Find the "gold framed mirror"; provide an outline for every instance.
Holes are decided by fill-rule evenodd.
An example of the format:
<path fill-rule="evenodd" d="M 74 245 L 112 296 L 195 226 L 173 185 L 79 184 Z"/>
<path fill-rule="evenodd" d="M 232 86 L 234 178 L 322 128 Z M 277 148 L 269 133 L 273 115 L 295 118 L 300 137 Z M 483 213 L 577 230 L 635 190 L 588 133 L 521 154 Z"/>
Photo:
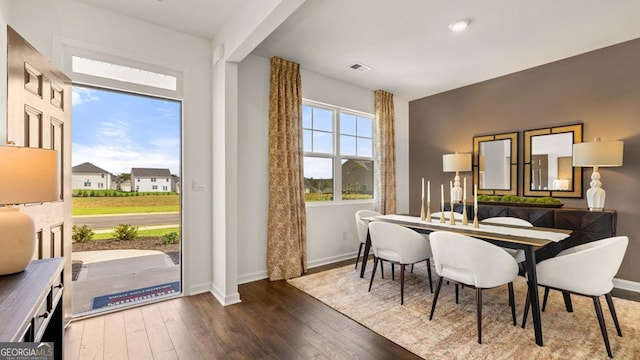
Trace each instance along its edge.
<path fill-rule="evenodd" d="M 518 195 L 518 174 L 517 170 L 518 162 L 518 132 L 505 133 L 479 136 L 474 136 L 473 141 L 473 170 L 474 184 L 478 184 L 478 194 L 495 195 Z"/>
<path fill-rule="evenodd" d="M 572 158 L 573 144 L 582 142 L 583 132 L 583 124 L 574 124 L 570 125 L 524 131 L 524 157 L 523 166 L 524 188 L 524 196 L 548 196 L 562 198 L 582 198 L 582 172 L 580 167 L 573 167 Z"/>

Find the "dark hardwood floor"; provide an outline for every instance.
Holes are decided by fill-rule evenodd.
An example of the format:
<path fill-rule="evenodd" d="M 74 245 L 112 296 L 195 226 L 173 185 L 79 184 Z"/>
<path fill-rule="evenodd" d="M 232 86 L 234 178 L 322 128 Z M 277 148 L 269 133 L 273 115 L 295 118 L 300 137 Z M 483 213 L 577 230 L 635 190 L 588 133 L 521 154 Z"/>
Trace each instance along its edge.
<path fill-rule="evenodd" d="M 73 322 L 67 330 L 65 337 L 67 359 L 108 358 L 130 359 L 159 358 L 202 359 L 421 359 L 412 353 L 339 313 L 317 300 L 282 281 L 262 280 L 238 286 L 242 302 L 234 305 L 223 307 L 208 293 L 174 299 L 105 315 Z M 354 264 L 353 260 L 311 270 L 312 273 L 347 264 Z"/>
<path fill-rule="evenodd" d="M 67 328 L 65 336 L 66 359 L 297 359 L 421 359 L 412 353 L 364 327 L 283 281 L 262 280 L 238 286 L 242 303 L 225 307 L 221 306 L 210 293 L 178 298 L 76 321 Z M 614 296 L 640 302 L 640 294 L 622 290 L 614 290 Z M 308 272 L 313 273 L 349 264 L 353 265 L 354 261 L 351 260 L 313 269 Z"/>

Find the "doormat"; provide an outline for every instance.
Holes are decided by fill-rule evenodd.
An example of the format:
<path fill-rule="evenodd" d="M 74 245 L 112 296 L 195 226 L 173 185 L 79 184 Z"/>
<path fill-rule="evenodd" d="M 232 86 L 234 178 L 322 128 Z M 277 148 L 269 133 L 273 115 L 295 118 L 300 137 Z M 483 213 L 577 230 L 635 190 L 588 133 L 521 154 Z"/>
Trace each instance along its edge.
<path fill-rule="evenodd" d="M 173 294 L 180 291 L 180 285 L 179 281 L 132 290 L 109 295 L 105 295 L 93 298 L 92 309 L 97 309 L 121 305 L 125 305 Z"/>

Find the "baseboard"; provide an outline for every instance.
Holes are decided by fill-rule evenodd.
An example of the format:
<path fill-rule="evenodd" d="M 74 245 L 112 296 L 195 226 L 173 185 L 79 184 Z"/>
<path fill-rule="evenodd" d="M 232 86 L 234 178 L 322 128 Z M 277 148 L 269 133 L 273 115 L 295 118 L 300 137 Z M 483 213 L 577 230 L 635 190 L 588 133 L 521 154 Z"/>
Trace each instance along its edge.
<path fill-rule="evenodd" d="M 330 264 L 341 261 L 355 258 L 357 254 L 355 251 L 351 253 L 343 254 L 339 255 L 316 260 L 309 261 L 307 265 L 308 268 L 313 268 Z M 268 278 L 268 274 L 266 270 L 260 271 L 242 275 L 238 276 L 238 284 L 243 284 Z"/>
<path fill-rule="evenodd" d="M 329 257 L 308 262 L 307 267 L 309 268 L 313 268 L 330 264 L 337 262 L 354 258 L 357 256 L 357 252 L 353 252 L 349 253 L 335 256 Z"/>
<path fill-rule="evenodd" d="M 211 290 L 211 284 L 209 283 L 203 283 L 189 287 L 189 293 L 184 295 L 189 295 L 189 296 L 212 291 Z"/>
<path fill-rule="evenodd" d="M 211 291 L 212 294 L 221 305 L 226 306 L 234 304 L 239 303 L 241 302 L 239 293 L 237 291 L 234 293 L 230 295 L 224 295 L 224 293 L 218 289 L 215 285 L 213 285 Z"/>
<path fill-rule="evenodd" d="M 640 293 L 640 283 L 627 280 L 620 279 L 614 278 L 613 281 L 614 287 L 619 289 L 636 292 Z"/>
<path fill-rule="evenodd" d="M 243 284 L 268 278 L 268 274 L 266 270 L 262 271 L 260 271 L 247 274 L 239 276 L 238 279 L 238 284 Z"/>

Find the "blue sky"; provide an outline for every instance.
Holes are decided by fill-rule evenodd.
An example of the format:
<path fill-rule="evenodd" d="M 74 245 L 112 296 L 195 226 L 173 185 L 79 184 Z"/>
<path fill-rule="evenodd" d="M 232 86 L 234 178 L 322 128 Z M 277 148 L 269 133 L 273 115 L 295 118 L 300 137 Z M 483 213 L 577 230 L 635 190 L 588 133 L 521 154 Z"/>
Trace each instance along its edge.
<path fill-rule="evenodd" d="M 86 87 L 73 86 L 72 101 L 72 162 L 74 166 L 85 162 L 89 162 L 114 174 L 129 173 L 132 167 L 167 168 L 174 174 L 179 175 L 180 159 L 180 132 L 181 102 Z"/>

